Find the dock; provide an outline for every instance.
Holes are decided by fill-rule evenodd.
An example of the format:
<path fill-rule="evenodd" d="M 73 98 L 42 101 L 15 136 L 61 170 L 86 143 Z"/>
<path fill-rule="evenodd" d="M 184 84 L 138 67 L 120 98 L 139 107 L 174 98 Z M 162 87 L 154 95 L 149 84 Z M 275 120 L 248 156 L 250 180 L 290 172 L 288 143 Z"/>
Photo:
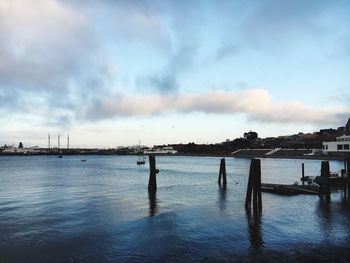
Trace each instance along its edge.
<path fill-rule="evenodd" d="M 273 193 L 283 195 L 295 195 L 304 194 L 319 195 L 320 193 L 320 189 L 318 186 L 312 185 L 298 185 L 294 184 L 292 185 L 278 184 L 262 183 L 261 186 L 261 191 L 264 192 Z"/>
<path fill-rule="evenodd" d="M 328 179 L 331 186 L 340 186 L 346 184 L 347 178 L 348 177 L 341 177 L 337 175 L 332 175 L 332 173 Z M 306 183 L 310 184 L 314 182 L 318 184 L 319 184 L 320 178 L 320 176 L 306 176 L 299 179 L 303 182 L 308 182 Z"/>

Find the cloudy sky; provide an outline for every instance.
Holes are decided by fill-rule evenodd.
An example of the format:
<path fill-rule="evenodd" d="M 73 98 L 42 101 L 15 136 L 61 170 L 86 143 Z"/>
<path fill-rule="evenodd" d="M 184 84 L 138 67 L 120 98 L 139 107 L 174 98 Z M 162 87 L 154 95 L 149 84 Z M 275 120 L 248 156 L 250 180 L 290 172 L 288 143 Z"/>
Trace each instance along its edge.
<path fill-rule="evenodd" d="M 18 144 L 46 146 L 48 133 L 55 137 L 59 131 L 63 141 L 68 131 L 73 147 L 105 147 L 137 144 L 139 139 L 146 145 L 183 142 L 210 143 L 240 137 L 246 131 L 253 130 L 263 137 L 314 131 L 320 128 L 343 126 L 350 115 L 350 2 L 345 0 L 334 1 L 312 0 L 256 0 L 216 1 L 168 0 L 0 0 L 0 144 Z"/>

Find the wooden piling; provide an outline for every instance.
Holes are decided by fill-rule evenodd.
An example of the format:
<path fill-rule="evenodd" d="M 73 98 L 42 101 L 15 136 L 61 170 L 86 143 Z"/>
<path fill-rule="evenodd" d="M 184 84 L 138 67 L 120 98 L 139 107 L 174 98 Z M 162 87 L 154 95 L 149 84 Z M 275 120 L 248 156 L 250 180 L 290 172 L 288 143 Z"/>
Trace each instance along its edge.
<path fill-rule="evenodd" d="M 324 182 L 321 186 L 321 192 L 322 194 L 326 194 L 327 198 L 330 198 L 330 180 L 329 182 L 330 172 L 329 161 L 322 161 L 321 166 L 321 178 L 323 178 L 322 181 Z"/>
<path fill-rule="evenodd" d="M 350 197 L 350 163 L 350 159 L 348 159 L 344 158 L 344 169 L 341 169 L 341 177 L 344 178 L 344 183 L 343 187 L 344 191 L 344 199 L 346 199 Z"/>
<path fill-rule="evenodd" d="M 218 184 L 221 185 L 221 180 L 222 178 L 223 186 L 225 187 L 227 183 L 226 173 L 226 169 L 225 158 L 222 158 L 220 162 L 220 167 L 219 171 Z"/>
<path fill-rule="evenodd" d="M 345 173 L 347 178 L 346 179 L 347 188 L 348 198 L 350 198 L 350 159 L 347 159 L 346 162 L 346 171 Z"/>
<path fill-rule="evenodd" d="M 262 208 L 261 184 L 261 163 L 259 159 L 252 159 L 250 167 L 246 197 L 245 206 L 248 209 L 252 208 L 251 207 L 251 197 L 253 194 L 253 209 L 256 210 L 261 210 Z"/>
<path fill-rule="evenodd" d="M 347 178 L 345 178 L 346 173 L 346 169 L 341 169 L 342 187 L 343 186 L 344 197 L 346 200 L 347 194 L 347 187 L 348 181 L 347 183 Z"/>
<path fill-rule="evenodd" d="M 260 210 L 262 209 L 262 205 L 261 188 L 261 163 L 259 159 L 258 158 L 255 162 L 255 180 L 256 178 L 255 183 L 254 191 L 257 193 L 255 194 L 257 197 L 257 206 L 254 206 L 254 209 L 258 209 Z"/>
<path fill-rule="evenodd" d="M 251 205 L 251 197 L 253 186 L 253 169 L 253 160 L 255 159 L 252 159 L 250 166 L 248 181 L 247 188 L 245 204 L 245 207 L 250 209 Z"/>
<path fill-rule="evenodd" d="M 347 170 L 347 161 L 348 160 L 344 159 L 344 167 L 345 173 Z"/>
<path fill-rule="evenodd" d="M 148 186 L 148 190 L 154 192 L 157 190 L 156 175 L 159 171 L 160 170 L 156 169 L 156 162 L 155 157 L 154 155 L 150 155 L 149 157 L 150 173 Z"/>
<path fill-rule="evenodd" d="M 345 169 L 341 169 L 341 178 L 344 178 L 346 173 L 346 170 Z"/>
<path fill-rule="evenodd" d="M 305 176 L 304 163 L 302 163 L 302 185 L 306 184 L 305 183 Z"/>

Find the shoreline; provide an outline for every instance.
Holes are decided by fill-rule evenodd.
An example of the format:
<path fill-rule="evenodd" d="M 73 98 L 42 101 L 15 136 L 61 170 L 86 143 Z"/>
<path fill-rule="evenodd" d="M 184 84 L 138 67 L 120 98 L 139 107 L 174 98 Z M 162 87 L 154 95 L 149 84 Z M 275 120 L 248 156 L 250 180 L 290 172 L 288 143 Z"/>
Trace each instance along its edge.
<path fill-rule="evenodd" d="M 243 155 L 221 154 L 199 154 L 187 153 L 189 154 L 184 153 L 176 154 L 155 154 L 155 156 L 179 156 L 184 157 L 188 156 L 193 157 L 215 157 L 230 158 L 228 157 L 247 159 L 257 158 L 262 159 L 294 159 L 298 160 L 302 159 L 307 160 L 335 160 L 342 161 L 350 158 L 350 156 L 338 155 L 333 155 L 329 156 L 323 155 L 252 155 Z M 62 153 L 61 156 L 83 156 L 96 155 L 96 156 L 100 155 L 107 156 L 107 155 L 114 156 L 139 156 L 136 154 L 125 154 L 107 153 L 103 153 L 93 152 L 89 153 L 85 152 L 86 153 Z M 24 157 L 29 156 L 58 156 L 58 153 L 31 153 L 27 154 L 21 153 L 0 153 L 0 158 L 4 156 L 20 156 Z M 151 154 L 145 154 L 142 156 L 148 156 Z"/>

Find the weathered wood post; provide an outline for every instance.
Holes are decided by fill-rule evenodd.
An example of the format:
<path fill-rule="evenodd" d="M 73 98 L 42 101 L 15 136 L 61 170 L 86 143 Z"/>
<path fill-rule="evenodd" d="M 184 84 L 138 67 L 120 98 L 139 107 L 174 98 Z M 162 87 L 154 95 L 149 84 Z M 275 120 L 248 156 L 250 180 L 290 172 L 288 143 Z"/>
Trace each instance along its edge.
<path fill-rule="evenodd" d="M 322 182 L 321 187 L 321 192 L 326 195 L 327 198 L 330 198 L 330 182 L 329 178 L 330 176 L 330 172 L 329 161 L 322 161 L 321 166 L 321 178 Z"/>
<path fill-rule="evenodd" d="M 148 190 L 154 192 L 157 190 L 156 175 L 159 171 L 160 170 L 156 169 L 156 163 L 155 156 L 153 155 L 149 155 L 150 174 L 149 178 L 148 189 Z"/>
<path fill-rule="evenodd" d="M 257 197 L 257 207 L 260 211 L 262 208 L 262 203 L 261 186 L 261 164 L 260 160 L 256 160 L 258 161 L 256 165 L 256 181 L 254 191 L 257 193 L 255 194 Z"/>
<path fill-rule="evenodd" d="M 344 178 L 346 173 L 346 170 L 345 169 L 341 169 L 341 178 Z"/>
<path fill-rule="evenodd" d="M 245 204 L 245 207 L 248 209 L 250 209 L 251 205 L 251 198 L 253 186 L 253 169 L 254 171 L 253 161 L 254 159 L 251 160 L 251 161 L 249 173 L 247 188 Z"/>
<path fill-rule="evenodd" d="M 304 163 L 302 163 L 302 185 L 306 184 L 305 183 L 305 176 Z"/>
<path fill-rule="evenodd" d="M 226 169 L 225 158 L 222 158 L 220 162 L 220 167 L 218 180 L 218 184 L 221 185 L 221 178 L 223 182 L 223 186 L 226 187 L 227 182 L 226 175 Z"/>
<path fill-rule="evenodd" d="M 346 173 L 347 170 L 347 159 L 344 158 L 344 169 Z"/>
<path fill-rule="evenodd" d="M 248 209 L 252 208 L 251 207 L 251 197 L 253 194 L 253 209 L 256 210 L 261 210 L 262 208 L 261 184 L 261 164 L 260 159 L 252 159 L 251 163 L 250 168 L 248 183 L 246 196 L 245 207 Z"/>
<path fill-rule="evenodd" d="M 350 197 L 350 159 L 347 159 L 346 164 L 346 174 L 347 178 L 346 179 L 347 189 L 348 197 Z"/>
<path fill-rule="evenodd" d="M 341 169 L 342 186 L 343 188 L 344 194 L 344 198 L 347 199 L 347 189 L 348 181 L 346 177 L 345 178 L 346 174 L 346 169 Z"/>

